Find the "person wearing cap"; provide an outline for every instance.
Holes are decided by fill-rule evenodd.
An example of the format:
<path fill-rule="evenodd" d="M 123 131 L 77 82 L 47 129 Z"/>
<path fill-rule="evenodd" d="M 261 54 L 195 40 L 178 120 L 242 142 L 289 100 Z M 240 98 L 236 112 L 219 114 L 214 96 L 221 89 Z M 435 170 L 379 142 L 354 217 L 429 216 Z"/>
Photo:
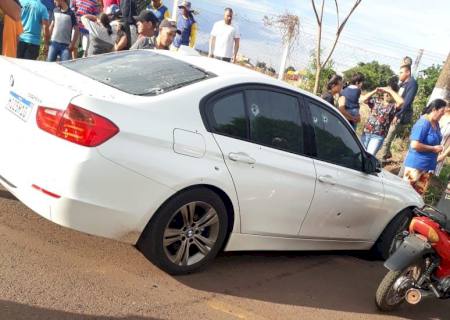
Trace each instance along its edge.
<path fill-rule="evenodd" d="M 139 15 L 134 17 L 137 22 L 138 39 L 137 40 L 130 49 L 132 50 L 139 49 L 151 49 L 155 48 L 155 37 L 154 39 L 155 28 L 157 27 L 158 21 L 154 14 L 148 10 L 143 10 Z"/>
<path fill-rule="evenodd" d="M 233 10 L 230 8 L 226 8 L 224 12 L 224 19 L 215 23 L 211 32 L 211 35 L 209 43 L 209 57 L 214 57 L 217 59 L 228 62 L 235 62 L 239 48 L 240 42 L 240 35 L 238 27 L 232 23 L 233 15 Z"/>
<path fill-rule="evenodd" d="M 165 19 L 169 19 L 170 17 L 170 13 L 167 7 L 163 4 L 161 0 L 152 0 L 150 5 L 146 8 L 149 10 L 153 13 L 158 20 L 158 23 L 160 23 Z"/>
<path fill-rule="evenodd" d="M 191 2 L 187 1 L 183 1 L 179 6 L 179 12 L 177 22 L 177 28 L 182 33 L 176 36 L 173 43 L 174 47 L 179 48 L 181 45 L 193 47 L 195 46 L 196 37 L 197 33 L 197 24 L 193 16 L 191 9 Z"/>
<path fill-rule="evenodd" d="M 158 36 L 156 37 L 155 46 L 156 49 L 165 50 L 170 50 L 170 46 L 172 45 L 174 39 L 176 35 L 181 35 L 181 33 L 177 28 L 177 23 L 173 20 L 165 19 L 160 23 L 159 28 Z"/>

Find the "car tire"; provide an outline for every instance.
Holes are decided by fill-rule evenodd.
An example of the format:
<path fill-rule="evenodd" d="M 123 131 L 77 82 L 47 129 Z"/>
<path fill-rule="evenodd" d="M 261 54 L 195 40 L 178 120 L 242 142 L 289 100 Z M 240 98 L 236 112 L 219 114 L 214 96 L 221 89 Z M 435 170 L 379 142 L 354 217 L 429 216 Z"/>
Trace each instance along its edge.
<path fill-rule="evenodd" d="M 198 271 L 208 265 L 221 249 L 228 233 L 228 217 L 226 208 L 221 198 L 210 189 L 202 187 L 184 191 L 174 196 L 165 203 L 157 212 L 146 227 L 137 243 L 137 247 L 144 255 L 148 259 L 161 269 L 170 274 L 175 275 L 187 274 Z"/>
<path fill-rule="evenodd" d="M 411 210 L 407 209 L 399 213 L 388 225 L 384 230 L 374 245 L 371 250 L 373 255 L 375 259 L 385 260 L 389 258 L 391 254 L 395 251 L 398 246 L 398 242 L 402 239 L 398 237 L 403 231 L 407 229 L 412 218 L 412 214 Z"/>

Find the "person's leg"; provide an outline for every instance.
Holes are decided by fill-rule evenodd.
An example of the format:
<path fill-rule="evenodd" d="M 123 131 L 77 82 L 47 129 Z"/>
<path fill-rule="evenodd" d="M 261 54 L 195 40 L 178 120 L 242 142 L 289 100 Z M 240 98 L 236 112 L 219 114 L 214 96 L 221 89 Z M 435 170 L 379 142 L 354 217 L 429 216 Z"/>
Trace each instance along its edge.
<path fill-rule="evenodd" d="M 26 45 L 26 43 L 22 41 L 19 41 L 17 51 L 17 58 L 23 59 L 25 55 Z"/>
<path fill-rule="evenodd" d="M 48 62 L 52 62 L 56 61 L 59 52 L 58 48 L 59 50 L 57 43 L 53 42 L 51 42 L 49 46 L 48 54 L 47 59 Z"/>
<path fill-rule="evenodd" d="M 70 54 L 69 45 L 61 45 L 60 58 L 61 61 L 65 61 L 70 60 L 71 56 Z"/>
<path fill-rule="evenodd" d="M 83 51 L 83 56 L 86 57 L 87 57 L 87 54 L 89 46 L 89 35 L 87 34 L 82 34 L 81 37 L 82 48 L 84 52 Z"/>
<path fill-rule="evenodd" d="M 40 47 L 41 46 L 37 45 L 26 43 L 26 46 L 24 55 L 24 59 L 35 60 L 38 58 L 39 54 Z"/>
<path fill-rule="evenodd" d="M 381 147 L 383 142 L 383 137 L 382 137 L 378 135 L 372 134 L 368 143 L 367 150 L 370 153 L 375 156 Z"/>
<path fill-rule="evenodd" d="M 366 133 L 363 133 L 361 137 L 361 142 L 366 150 L 367 150 L 368 145 L 369 141 L 370 134 Z"/>
<path fill-rule="evenodd" d="M 391 153 L 390 151 L 391 145 L 394 139 L 397 134 L 400 124 L 391 124 L 389 128 L 388 132 L 384 140 L 384 142 L 380 152 L 380 159 L 385 160 L 391 157 Z"/>

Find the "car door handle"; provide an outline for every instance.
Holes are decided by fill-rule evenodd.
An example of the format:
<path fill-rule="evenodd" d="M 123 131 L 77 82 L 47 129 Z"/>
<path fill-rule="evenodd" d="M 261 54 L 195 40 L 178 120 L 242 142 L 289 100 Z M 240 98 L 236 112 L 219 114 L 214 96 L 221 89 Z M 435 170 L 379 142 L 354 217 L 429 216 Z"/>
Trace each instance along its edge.
<path fill-rule="evenodd" d="M 256 160 L 245 153 L 241 152 L 237 153 L 234 153 L 232 152 L 228 154 L 228 158 L 233 161 L 246 163 L 249 164 L 255 164 L 256 162 Z"/>
<path fill-rule="evenodd" d="M 326 176 L 319 176 L 318 180 L 323 183 L 332 184 L 330 185 L 335 185 L 336 183 L 336 181 L 330 176 L 328 175 L 324 175 Z"/>

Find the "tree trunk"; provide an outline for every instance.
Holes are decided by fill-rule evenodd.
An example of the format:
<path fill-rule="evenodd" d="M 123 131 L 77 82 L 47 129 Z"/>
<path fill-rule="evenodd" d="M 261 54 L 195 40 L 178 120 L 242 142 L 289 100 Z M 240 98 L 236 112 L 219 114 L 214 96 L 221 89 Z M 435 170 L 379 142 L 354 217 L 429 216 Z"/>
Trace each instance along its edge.
<path fill-rule="evenodd" d="M 450 101 L 450 52 L 444 65 L 442 70 L 435 87 L 430 97 L 428 102 L 431 102 L 433 100 L 438 98 L 443 99 Z"/>
<path fill-rule="evenodd" d="M 320 78 L 321 73 L 321 69 L 322 69 L 320 65 L 318 68 L 317 66 L 316 72 L 314 88 L 313 93 L 316 94 L 318 93 Z"/>

